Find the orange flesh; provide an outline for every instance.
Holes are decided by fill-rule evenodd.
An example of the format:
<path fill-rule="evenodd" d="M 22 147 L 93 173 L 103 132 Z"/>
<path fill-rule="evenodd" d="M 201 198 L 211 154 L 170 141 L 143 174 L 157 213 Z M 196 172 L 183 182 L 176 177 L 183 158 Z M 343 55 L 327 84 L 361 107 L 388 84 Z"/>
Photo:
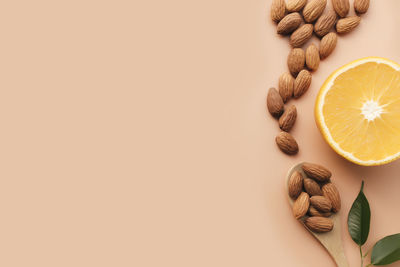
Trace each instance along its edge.
<path fill-rule="evenodd" d="M 385 64 L 373 62 L 367 62 L 350 69 L 336 77 L 332 86 L 326 94 L 322 111 L 325 123 L 333 139 L 341 149 L 350 153 L 355 157 L 363 161 L 379 161 L 398 153 L 400 150 L 400 72 Z M 380 115 L 369 121 L 362 113 L 363 107 L 367 101 L 374 101 L 382 110 Z"/>

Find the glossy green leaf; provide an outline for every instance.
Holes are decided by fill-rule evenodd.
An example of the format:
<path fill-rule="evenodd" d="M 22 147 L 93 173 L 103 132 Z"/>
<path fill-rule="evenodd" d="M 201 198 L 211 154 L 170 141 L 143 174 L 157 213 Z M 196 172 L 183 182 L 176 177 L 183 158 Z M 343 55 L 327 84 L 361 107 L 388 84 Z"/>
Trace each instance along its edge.
<path fill-rule="evenodd" d="M 363 192 L 364 182 L 362 182 L 361 188 L 359 193 L 352 206 L 348 215 L 348 230 L 350 235 L 354 241 L 356 243 L 360 246 L 364 244 L 368 237 L 370 226 L 370 216 L 371 216 L 369 203 Z"/>
<path fill-rule="evenodd" d="M 390 264 L 396 261 L 400 260 L 400 234 L 396 234 L 394 235 L 388 236 L 384 238 L 377 242 L 373 248 L 371 258 L 371 263 L 374 265 L 385 265 Z"/>

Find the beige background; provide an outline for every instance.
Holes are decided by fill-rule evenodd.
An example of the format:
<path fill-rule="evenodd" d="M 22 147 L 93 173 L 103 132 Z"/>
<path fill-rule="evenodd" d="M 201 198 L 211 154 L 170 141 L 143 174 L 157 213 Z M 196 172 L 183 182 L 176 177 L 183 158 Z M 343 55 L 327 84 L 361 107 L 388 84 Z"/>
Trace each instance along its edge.
<path fill-rule="evenodd" d="M 400 162 L 381 167 L 358 167 L 340 158 L 325 144 L 315 126 L 312 111 L 318 88 L 330 72 L 351 60 L 366 56 L 383 56 L 400 62 L 398 30 L 400 1 L 396 0 L 373 0 L 370 11 L 353 34 L 340 39 L 336 50 L 314 75 L 311 89 L 301 100 L 295 101 L 300 115 L 293 132 L 302 150 L 296 157 L 285 156 L 276 149 L 274 138 L 278 129 L 275 121 L 266 113 L 265 100 L 268 87 L 276 85 L 277 78 L 286 68 L 285 63 L 289 48 L 287 40 L 276 35 L 274 24 L 268 19 L 270 0 L 208 0 L 132 1 L 112 0 L 29 1 L 2 1 L 0 8 L 0 123 L 1 182 L 0 187 L 0 265 L 9 267 L 100 266 L 172 266 L 176 267 L 197 266 L 334 266 L 330 258 L 314 239 L 293 219 L 284 195 L 284 176 L 291 165 L 303 160 L 321 163 L 332 169 L 343 198 L 343 222 L 364 178 L 372 212 L 371 234 L 366 249 L 384 235 L 400 232 L 398 207 L 400 202 Z M 357 248 L 344 230 L 343 236 L 346 253 L 352 266 L 360 266 Z"/>

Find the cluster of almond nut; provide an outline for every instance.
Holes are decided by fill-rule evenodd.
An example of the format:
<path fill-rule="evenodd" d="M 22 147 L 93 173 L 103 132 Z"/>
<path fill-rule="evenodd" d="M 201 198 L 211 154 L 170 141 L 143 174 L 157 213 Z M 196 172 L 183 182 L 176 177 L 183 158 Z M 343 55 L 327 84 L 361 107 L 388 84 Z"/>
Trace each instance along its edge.
<path fill-rule="evenodd" d="M 305 178 L 299 171 L 294 171 L 289 179 L 288 188 L 289 196 L 294 200 L 293 207 L 293 214 L 296 219 L 304 219 L 304 223 L 312 232 L 321 233 L 332 231 L 334 225 L 333 221 L 329 218 L 332 214 L 338 212 L 341 207 L 341 202 L 339 193 L 335 185 L 331 181 L 331 172 L 324 167 L 320 165 L 309 163 L 303 163 L 302 168 L 306 176 Z"/>
<path fill-rule="evenodd" d="M 278 89 L 270 88 L 267 97 L 267 107 L 269 111 L 274 117 L 279 118 L 279 126 L 282 131 L 276 136 L 276 142 L 279 148 L 285 153 L 291 155 L 296 154 L 299 149 L 297 142 L 289 132 L 296 120 L 297 116 L 296 106 L 292 105 L 285 110 L 284 106 L 292 97 L 299 98 L 307 91 L 311 84 L 312 77 L 311 72 L 317 70 L 321 60 L 329 56 L 336 47 L 337 39 L 337 33 L 342 34 L 349 33 L 359 24 L 361 20 L 359 16 L 348 16 L 350 9 L 350 5 L 349 0 L 331 0 L 332 4 L 334 10 L 324 11 L 327 4 L 327 0 L 289 0 L 273 0 L 271 7 L 271 19 L 277 23 L 277 33 L 283 35 L 290 35 L 289 41 L 292 48 L 287 58 L 288 72 L 283 73 L 279 78 Z M 354 0 L 354 7 L 355 11 L 358 15 L 363 14 L 369 9 L 369 0 Z M 310 44 L 304 52 L 303 47 L 314 34 L 320 39 L 319 47 L 314 44 Z"/>

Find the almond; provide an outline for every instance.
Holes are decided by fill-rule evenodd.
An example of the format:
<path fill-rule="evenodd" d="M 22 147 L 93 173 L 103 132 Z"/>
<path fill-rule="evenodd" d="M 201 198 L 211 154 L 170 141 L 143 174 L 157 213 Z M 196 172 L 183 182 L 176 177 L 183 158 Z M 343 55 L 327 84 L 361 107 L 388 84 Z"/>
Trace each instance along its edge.
<path fill-rule="evenodd" d="M 319 196 L 323 195 L 322 191 L 319 184 L 315 181 L 314 180 L 309 178 L 305 178 L 303 184 L 304 182 L 304 188 L 307 193 L 311 196 L 315 196 L 319 195 Z"/>
<path fill-rule="evenodd" d="M 333 214 L 330 212 L 321 212 L 316 209 L 312 206 L 311 205 L 308 212 L 310 216 L 327 217 L 329 217 Z"/>
<path fill-rule="evenodd" d="M 323 184 L 322 189 L 323 195 L 328 199 L 329 199 L 332 205 L 332 208 L 333 212 L 337 212 L 340 210 L 341 206 L 341 201 L 339 192 L 334 184 L 330 183 L 328 183 L 324 185 Z"/>
<path fill-rule="evenodd" d="M 297 111 L 295 106 L 293 105 L 292 105 L 287 109 L 286 109 L 282 116 L 279 119 L 279 125 L 280 129 L 284 131 L 289 132 L 295 123 L 297 116 Z"/>
<path fill-rule="evenodd" d="M 332 53 L 336 46 L 337 42 L 337 34 L 333 32 L 331 32 L 324 36 L 321 40 L 319 52 L 320 54 L 320 58 L 323 59 L 327 57 Z"/>
<path fill-rule="evenodd" d="M 304 24 L 295 31 L 294 31 L 290 37 L 290 43 L 292 47 L 300 47 L 304 45 L 312 36 L 313 32 L 313 25 L 311 24 Z"/>
<path fill-rule="evenodd" d="M 292 33 L 292 32 L 298 28 L 303 21 L 303 20 L 300 14 L 296 12 L 287 15 L 278 23 L 277 28 L 277 33 L 280 34 L 284 35 Z"/>
<path fill-rule="evenodd" d="M 330 171 L 324 167 L 320 165 L 311 163 L 304 163 L 302 166 L 302 168 L 306 175 L 311 178 L 319 182 L 328 182 L 331 176 L 332 175 Z"/>
<path fill-rule="evenodd" d="M 329 33 L 330 31 L 333 27 L 335 25 L 337 16 L 335 12 L 331 10 L 320 16 L 314 26 L 314 32 L 320 37 L 322 37 Z"/>
<path fill-rule="evenodd" d="M 310 71 L 304 70 L 300 71 L 300 72 L 295 80 L 294 87 L 294 98 L 298 98 L 304 94 L 307 91 L 311 84 L 312 78 Z"/>
<path fill-rule="evenodd" d="M 306 22 L 311 23 L 309 22 L 313 22 L 318 19 L 318 18 L 323 12 L 326 6 L 327 2 L 327 0 L 310 0 L 306 5 L 303 10 L 303 16 Z"/>
<path fill-rule="evenodd" d="M 363 14 L 367 12 L 368 8 L 369 8 L 370 0 L 355 0 L 354 3 L 354 7 L 355 11 L 359 14 Z"/>
<path fill-rule="evenodd" d="M 332 220 L 328 218 L 322 217 L 308 217 L 304 222 L 307 227 L 312 231 L 318 233 L 322 233 L 329 232 L 332 230 L 334 225 Z"/>
<path fill-rule="evenodd" d="M 310 203 L 308 194 L 304 192 L 303 191 L 295 201 L 294 201 L 292 209 L 294 217 L 297 219 L 301 219 L 304 215 L 305 216 L 309 208 Z"/>
<path fill-rule="evenodd" d="M 293 199 L 297 199 L 297 198 L 300 194 L 302 192 L 303 184 L 303 178 L 300 172 L 296 171 L 294 171 L 290 177 L 289 179 L 288 186 L 289 196 Z"/>
<path fill-rule="evenodd" d="M 303 49 L 299 48 L 293 48 L 289 54 L 287 61 L 288 67 L 291 74 L 295 76 L 304 68 L 305 60 L 305 53 Z"/>
<path fill-rule="evenodd" d="M 330 200 L 323 196 L 312 196 L 310 199 L 310 201 L 311 205 L 321 212 L 328 212 L 332 209 L 332 205 L 330 201 Z"/>
<path fill-rule="evenodd" d="M 286 72 L 281 75 L 279 79 L 279 92 L 282 98 L 284 103 L 285 103 L 293 96 L 294 84 L 294 79 L 290 73 Z"/>
<path fill-rule="evenodd" d="M 285 16 L 286 9 L 286 5 L 284 0 L 273 0 L 271 6 L 270 12 L 271 18 L 273 21 L 278 22 Z"/>
<path fill-rule="evenodd" d="M 346 17 L 349 12 L 350 8 L 350 5 L 349 0 L 332 0 L 332 5 L 337 14 L 341 17 Z"/>
<path fill-rule="evenodd" d="M 289 155 L 292 155 L 297 154 L 299 149 L 296 141 L 293 137 L 293 136 L 286 132 L 281 131 L 276 137 L 276 142 L 281 151 Z"/>
<path fill-rule="evenodd" d="M 272 116 L 277 117 L 278 117 L 283 113 L 284 109 L 284 104 L 282 99 L 280 95 L 276 89 L 274 88 L 270 88 L 267 97 L 267 106 L 268 110 Z"/>
<path fill-rule="evenodd" d="M 339 19 L 336 25 L 336 29 L 338 33 L 342 34 L 351 32 L 352 30 L 358 26 L 361 20 L 361 18 L 357 16 L 350 16 L 350 17 Z"/>
<path fill-rule="evenodd" d="M 293 12 L 300 11 L 306 5 L 307 1 L 308 0 L 288 0 L 286 4 L 286 8 L 288 11 L 289 12 Z"/>
<path fill-rule="evenodd" d="M 319 50 L 315 44 L 312 44 L 307 48 L 306 53 L 306 64 L 308 68 L 309 69 L 313 71 L 317 70 L 319 66 L 320 62 L 320 59 Z"/>

